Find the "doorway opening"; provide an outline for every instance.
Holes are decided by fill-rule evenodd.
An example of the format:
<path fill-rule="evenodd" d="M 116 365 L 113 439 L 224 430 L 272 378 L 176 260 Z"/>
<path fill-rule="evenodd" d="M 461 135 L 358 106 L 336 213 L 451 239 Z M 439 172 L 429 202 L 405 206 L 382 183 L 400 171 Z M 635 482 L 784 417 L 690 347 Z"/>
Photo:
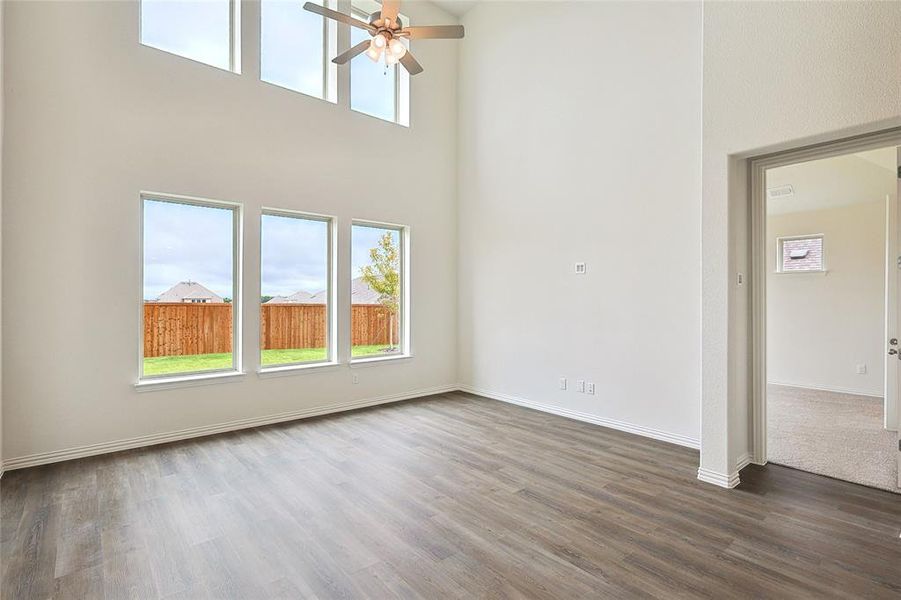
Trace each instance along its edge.
<path fill-rule="evenodd" d="M 894 132 L 817 148 L 785 153 L 752 161 L 752 243 L 754 290 L 752 437 L 755 463 L 769 462 L 899 493 L 899 379 L 901 372 L 898 272 L 901 267 L 901 221 L 898 198 L 901 180 L 901 133 Z"/>

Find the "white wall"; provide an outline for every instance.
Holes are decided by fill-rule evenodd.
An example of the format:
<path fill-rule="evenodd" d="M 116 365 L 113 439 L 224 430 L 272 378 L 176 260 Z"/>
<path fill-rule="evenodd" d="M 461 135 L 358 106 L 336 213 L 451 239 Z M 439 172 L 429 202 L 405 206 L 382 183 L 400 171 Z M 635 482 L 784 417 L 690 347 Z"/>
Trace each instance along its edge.
<path fill-rule="evenodd" d="M 901 3 L 874 3 L 711 2 L 704 5 L 704 100 L 702 242 L 702 325 L 703 329 L 701 451 L 701 470 L 720 482 L 729 479 L 749 450 L 748 357 L 748 287 L 737 287 L 736 273 L 748 271 L 748 211 L 746 157 L 772 151 L 901 125 Z"/>
<path fill-rule="evenodd" d="M 138 45 L 138 5 L 133 2 L 8 2 L 5 27 L 8 60 L 5 79 L 7 153 L 4 158 L 3 281 L 4 456 L 7 461 L 27 455 L 372 398 L 425 391 L 455 384 L 456 290 L 455 188 L 456 184 L 456 51 L 451 41 L 412 45 L 426 72 L 413 80 L 410 130 L 355 113 L 347 108 L 348 70 L 341 69 L 341 105 L 337 106 L 258 82 L 258 4 L 245 3 L 242 76 Z M 336 215 L 339 220 L 339 282 L 349 281 L 349 225 L 351 217 L 405 223 L 412 227 L 413 360 L 358 370 L 359 386 L 345 367 L 326 372 L 262 379 L 254 373 L 258 360 L 258 225 L 261 205 Z M 249 375 L 239 383 L 140 393 L 135 391 L 139 322 L 139 189 L 244 202 L 245 212 L 245 361 Z M 453 23 L 445 13 L 423 2 L 408 6 L 412 20 Z M 339 292 L 340 332 L 348 331 L 349 291 L 343 284 Z M 372 183 L 401 182 L 385 195 Z"/>
<path fill-rule="evenodd" d="M 3 312 L 2 305 L 2 221 L 3 203 L 2 199 L 3 181 L 3 176 L 4 114 L 4 51 L 4 23 L 5 3 L 0 2 L 0 474 L 2 474 L 3 466 L 3 403 L 2 380 L 2 316 Z"/>
<path fill-rule="evenodd" d="M 767 224 L 767 265 L 776 265 L 776 241 L 777 237 L 818 233 L 823 233 L 827 273 L 778 273 L 769 268 L 767 279 L 767 374 L 769 382 L 879 396 L 884 394 L 885 200 L 827 209 L 768 216 Z M 867 365 L 866 374 L 856 374 L 857 364 Z"/>
<path fill-rule="evenodd" d="M 690 444 L 698 438 L 700 284 L 699 255 L 701 51 L 701 11 L 698 3 L 483 2 L 463 17 L 468 32 L 460 54 L 460 313 L 460 380 L 471 389 L 621 424 Z M 597 383 L 595 396 L 575 392 L 577 378 Z M 575 261 L 587 262 L 587 275 L 573 274 Z M 569 391 L 558 390 L 560 376 L 569 378 Z"/>

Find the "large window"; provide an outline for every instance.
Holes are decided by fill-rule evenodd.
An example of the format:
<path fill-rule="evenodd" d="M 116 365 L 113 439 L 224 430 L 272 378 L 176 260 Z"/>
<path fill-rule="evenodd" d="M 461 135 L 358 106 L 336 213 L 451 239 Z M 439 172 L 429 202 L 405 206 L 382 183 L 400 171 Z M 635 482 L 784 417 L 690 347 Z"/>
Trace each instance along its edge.
<path fill-rule="evenodd" d="M 262 218 L 261 241 L 261 363 L 263 368 L 329 361 L 332 357 L 331 294 L 331 222 L 327 218 L 313 217 L 278 211 L 264 211 Z"/>
<path fill-rule="evenodd" d="M 336 66 L 330 61 L 336 54 L 336 22 L 303 9 L 304 0 L 263 0 L 261 4 L 261 80 L 312 96 L 336 102 Z M 326 6 L 335 7 L 326 2 Z"/>
<path fill-rule="evenodd" d="M 143 318 L 140 371 L 142 379 L 220 371 L 231 371 L 240 369 L 238 314 L 238 268 L 240 217 L 238 205 L 158 195 L 143 195 Z"/>
<path fill-rule="evenodd" d="M 377 63 L 373 62 L 364 52 L 351 60 L 351 94 L 350 103 L 353 110 L 381 119 L 397 123 L 405 126 L 409 126 L 409 73 L 398 64 L 387 66 L 383 58 Z M 353 0 L 353 16 L 367 22 L 369 13 L 380 11 L 380 5 L 372 0 Z M 371 37 L 365 30 L 354 27 L 351 30 L 351 47 Z M 407 16 L 399 15 L 405 26 L 410 25 Z"/>
<path fill-rule="evenodd" d="M 403 227 L 364 223 L 354 223 L 352 227 L 352 247 L 351 316 L 352 358 L 374 358 L 406 354 L 407 334 L 405 330 L 405 292 L 406 247 L 405 231 Z"/>
<path fill-rule="evenodd" d="M 142 44 L 220 68 L 240 72 L 237 41 L 239 6 L 239 0 L 141 0 L 141 10 L 140 35 Z"/>

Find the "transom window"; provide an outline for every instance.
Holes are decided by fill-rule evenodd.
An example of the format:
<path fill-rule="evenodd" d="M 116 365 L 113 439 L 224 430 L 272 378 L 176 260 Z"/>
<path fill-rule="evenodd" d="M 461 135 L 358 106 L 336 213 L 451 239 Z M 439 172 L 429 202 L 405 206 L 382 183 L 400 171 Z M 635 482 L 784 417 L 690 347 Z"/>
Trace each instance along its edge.
<path fill-rule="evenodd" d="M 261 80 L 308 95 L 333 102 L 337 101 L 337 66 L 330 60 L 336 56 L 337 40 L 337 27 L 336 22 L 303 9 L 304 0 L 263 0 L 261 4 Z M 313 0 L 319 4 L 333 9 L 335 3 L 321 0 Z"/>
<path fill-rule="evenodd" d="M 387 66 L 383 59 L 375 63 L 363 53 L 351 60 L 350 106 L 352 110 L 409 127 L 409 110 L 410 78 L 406 70 L 398 64 Z M 380 10 L 380 4 L 372 0 L 354 0 L 352 13 L 354 17 L 362 21 L 368 21 L 369 14 Z M 351 47 L 370 38 L 369 34 L 363 29 L 351 27 Z M 399 15 L 405 26 L 410 24 L 407 16 Z M 409 45 L 408 40 L 402 40 L 405 44 Z"/>
<path fill-rule="evenodd" d="M 825 271 L 824 256 L 824 238 L 822 234 L 782 237 L 777 240 L 777 272 L 785 272 Z"/>
<path fill-rule="evenodd" d="M 142 44 L 223 69 L 240 72 L 239 51 L 239 0 L 141 0 L 140 11 L 140 39 Z"/>

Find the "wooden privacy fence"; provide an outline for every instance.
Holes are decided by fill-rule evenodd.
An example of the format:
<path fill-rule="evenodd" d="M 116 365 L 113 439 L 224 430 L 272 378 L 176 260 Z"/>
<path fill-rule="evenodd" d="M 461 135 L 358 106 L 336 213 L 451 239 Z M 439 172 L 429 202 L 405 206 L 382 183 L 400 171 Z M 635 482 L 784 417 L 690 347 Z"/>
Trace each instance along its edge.
<path fill-rule="evenodd" d="M 173 356 L 232 352 L 232 303 L 166 303 L 146 302 L 144 306 L 144 357 Z M 323 348 L 326 344 L 327 332 L 327 312 L 324 304 L 262 304 L 261 309 L 261 349 Z M 389 331 L 393 333 L 394 344 L 398 339 L 398 315 L 391 316 L 382 305 L 352 305 L 352 345 L 385 345 L 389 343 Z"/>

